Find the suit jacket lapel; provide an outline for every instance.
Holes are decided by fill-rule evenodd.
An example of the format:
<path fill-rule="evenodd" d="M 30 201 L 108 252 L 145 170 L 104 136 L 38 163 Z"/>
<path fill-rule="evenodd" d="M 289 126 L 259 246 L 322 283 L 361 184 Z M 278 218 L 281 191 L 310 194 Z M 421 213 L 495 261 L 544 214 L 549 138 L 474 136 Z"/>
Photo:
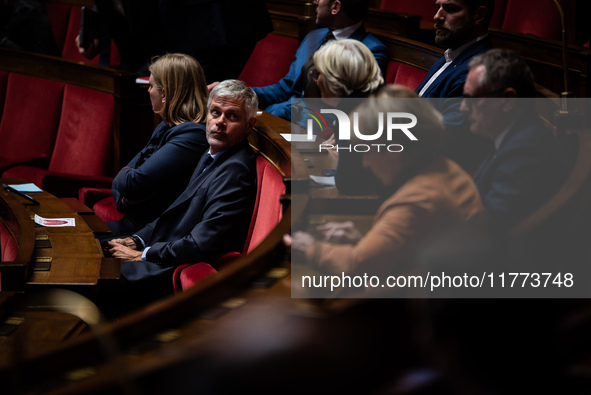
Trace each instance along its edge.
<path fill-rule="evenodd" d="M 438 70 L 442 67 L 445 62 L 445 57 L 443 57 L 438 60 L 434 64 L 429 70 L 428 73 L 416 90 L 417 93 L 421 91 L 424 86 L 431 78 L 436 72 Z M 434 85 L 433 83 L 429 88 L 425 94 L 430 90 L 431 90 Z"/>

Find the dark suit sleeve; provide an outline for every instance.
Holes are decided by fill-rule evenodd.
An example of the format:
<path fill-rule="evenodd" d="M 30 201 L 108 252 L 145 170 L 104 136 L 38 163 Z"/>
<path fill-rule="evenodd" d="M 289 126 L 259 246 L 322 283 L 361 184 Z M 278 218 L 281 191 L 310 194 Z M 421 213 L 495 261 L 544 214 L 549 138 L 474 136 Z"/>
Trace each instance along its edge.
<path fill-rule="evenodd" d="M 151 245 L 146 257 L 148 261 L 164 265 L 175 265 L 185 262 L 190 263 L 209 258 L 221 252 L 234 251 L 241 251 L 250 222 L 256 191 L 256 176 L 245 162 L 232 161 L 232 168 L 222 172 L 217 172 L 202 195 L 197 195 L 188 203 L 198 205 L 204 202 L 202 218 L 189 234 L 178 240 L 171 242 L 157 242 Z M 150 232 L 151 223 L 145 231 Z"/>
<path fill-rule="evenodd" d="M 292 63 L 286 76 L 276 84 L 263 87 L 255 87 L 253 88 L 259 100 L 259 108 L 264 109 L 271 105 L 288 101 L 293 95 L 297 93 L 301 96 L 301 92 L 294 92 L 293 88 L 296 81 L 300 76 L 302 67 L 308 60 L 310 55 L 316 50 L 320 43 L 317 32 L 313 31 L 307 35 L 301 43 L 296 53 L 296 58 Z"/>
<path fill-rule="evenodd" d="M 208 146 L 203 128 L 200 124 L 198 128 L 175 128 L 166 139 L 165 143 L 145 162 L 137 168 L 125 168 L 120 171 L 113 182 L 113 194 L 119 207 L 121 196 L 133 200 L 144 199 L 152 194 L 154 190 L 180 172 L 185 172 L 187 168 L 194 168 L 202 155 L 208 148 Z M 131 163 L 135 163 L 138 158 L 134 158 Z"/>
<path fill-rule="evenodd" d="M 370 50 L 373 54 L 378 64 L 384 78 L 386 77 L 387 67 L 389 60 L 388 48 L 377 38 L 371 34 L 368 34 L 366 38 L 362 41 Z"/>
<path fill-rule="evenodd" d="M 488 221 L 494 229 L 502 231 L 508 230 L 519 222 L 549 196 L 553 189 L 552 186 L 556 184 L 556 178 L 552 174 L 558 174 L 562 164 L 557 157 L 533 143 L 519 146 L 500 155 L 496 159 L 499 165 L 495 170 L 489 189 L 482 197 Z"/>

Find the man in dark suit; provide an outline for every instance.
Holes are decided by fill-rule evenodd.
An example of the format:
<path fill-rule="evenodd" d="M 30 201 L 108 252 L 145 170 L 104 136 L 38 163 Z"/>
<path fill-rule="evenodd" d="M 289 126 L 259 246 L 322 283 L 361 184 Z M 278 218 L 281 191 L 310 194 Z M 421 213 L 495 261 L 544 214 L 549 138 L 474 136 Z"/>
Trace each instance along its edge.
<path fill-rule="evenodd" d="M 385 75 L 388 58 L 388 48 L 373 35 L 365 31 L 362 22 L 369 6 L 369 0 L 314 0 L 317 5 L 316 16 L 316 24 L 321 27 L 309 33 L 301 43 L 296 53 L 296 58 L 290 67 L 288 74 L 276 84 L 264 87 L 257 87 L 252 89 L 257 93 L 261 108 L 270 113 L 291 121 L 291 99 L 304 97 L 308 82 L 308 72 L 313 66 L 312 56 L 316 50 L 329 40 L 334 39 L 338 40 L 348 38 L 360 41 L 372 51 L 379 65 L 383 75 Z"/>
<path fill-rule="evenodd" d="M 468 172 L 473 172 L 492 148 L 487 141 L 476 136 L 470 135 L 464 117 L 459 110 L 461 100 L 457 99 L 462 96 L 463 87 L 468 71 L 468 63 L 472 57 L 490 50 L 493 46 L 487 34 L 488 27 L 494 12 L 494 0 L 436 0 L 437 11 L 434 17 L 436 33 L 435 41 L 438 46 L 446 48 L 445 55 L 432 66 L 425 78 L 415 91 L 422 97 L 434 98 L 433 103 L 443 115 L 446 128 L 443 138 L 442 147 L 442 153 L 457 162 Z"/>
<path fill-rule="evenodd" d="M 508 231 L 550 198 L 567 178 L 566 155 L 561 144 L 554 136 L 552 130 L 545 126 L 536 113 L 534 99 L 524 99 L 535 95 L 534 78 L 526 62 L 513 51 L 496 49 L 473 58 L 469 64 L 469 71 L 464 88 L 464 99 L 460 108 L 469 121 L 471 131 L 486 137 L 494 143 L 495 150 L 474 173 L 473 178 L 480 192 L 489 222 L 494 229 L 501 232 Z"/>
<path fill-rule="evenodd" d="M 172 273 L 179 264 L 207 261 L 222 253 L 242 250 L 250 223 L 256 194 L 256 169 L 254 153 L 248 144 L 247 137 L 254 125 L 258 102 L 255 93 L 241 81 L 227 79 L 215 87 L 210 94 L 206 130 L 207 139 L 211 149 L 202 156 L 185 191 L 160 217 L 130 237 L 112 240 L 106 245 L 112 256 L 123 259 L 119 289 L 115 292 L 136 300 L 131 303 L 145 303 L 172 292 Z"/>

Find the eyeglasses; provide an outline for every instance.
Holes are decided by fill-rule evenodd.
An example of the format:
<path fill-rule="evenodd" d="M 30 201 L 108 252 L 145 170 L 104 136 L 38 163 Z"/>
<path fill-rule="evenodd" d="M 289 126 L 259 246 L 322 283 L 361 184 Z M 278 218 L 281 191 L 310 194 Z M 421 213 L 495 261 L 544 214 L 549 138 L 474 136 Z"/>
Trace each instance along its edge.
<path fill-rule="evenodd" d="M 317 69 L 313 68 L 315 69 L 310 70 L 309 73 L 309 79 L 313 81 L 315 82 L 313 83 L 317 83 L 319 75 L 320 74 Z"/>

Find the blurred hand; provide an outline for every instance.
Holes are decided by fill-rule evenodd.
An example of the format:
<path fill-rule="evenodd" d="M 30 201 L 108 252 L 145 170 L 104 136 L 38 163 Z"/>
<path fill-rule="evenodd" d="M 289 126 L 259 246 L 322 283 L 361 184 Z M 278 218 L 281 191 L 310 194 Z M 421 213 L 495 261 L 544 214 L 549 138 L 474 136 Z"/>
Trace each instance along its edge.
<path fill-rule="evenodd" d="M 210 93 L 212 89 L 220 83 L 220 81 L 216 81 L 212 83 L 207 85 L 208 91 L 210 91 Z"/>
<path fill-rule="evenodd" d="M 334 132 L 328 139 L 321 143 L 323 144 L 335 146 L 337 145 L 337 144 Z M 327 151 L 330 156 L 336 159 L 338 159 L 338 157 L 339 155 L 337 150 L 333 148 L 332 149 L 328 149 Z"/>
<path fill-rule="evenodd" d="M 108 246 L 107 249 L 115 245 L 122 245 L 132 249 L 136 249 L 136 247 L 135 242 L 130 238 L 128 237 L 124 239 L 114 239 L 107 241 L 106 245 Z"/>
<path fill-rule="evenodd" d="M 107 243 L 108 247 L 108 251 L 112 254 L 113 257 L 117 258 L 121 258 L 124 262 L 135 261 L 142 261 L 142 251 L 135 251 L 135 243 L 133 249 L 115 241 L 116 240 L 112 240 Z M 127 240 L 125 239 L 115 239 L 118 240 Z"/>
<path fill-rule="evenodd" d="M 318 226 L 316 230 L 322 235 L 326 241 L 335 241 L 341 243 L 356 244 L 362 237 L 361 233 L 355 228 L 354 224 L 350 220 L 345 222 L 330 222 L 326 224 Z"/>
<path fill-rule="evenodd" d="M 289 240 L 291 247 L 291 251 L 294 252 L 305 253 L 309 247 L 313 245 L 315 241 L 314 237 L 309 234 L 305 232 L 297 231 L 290 237 L 286 235 Z M 286 241 L 286 237 L 284 237 L 284 241 Z"/>
<path fill-rule="evenodd" d="M 84 48 L 80 46 L 80 35 L 77 35 L 75 42 L 79 53 L 84 57 L 90 60 L 97 56 L 99 53 L 99 39 L 97 38 L 93 39 L 89 48 Z"/>

